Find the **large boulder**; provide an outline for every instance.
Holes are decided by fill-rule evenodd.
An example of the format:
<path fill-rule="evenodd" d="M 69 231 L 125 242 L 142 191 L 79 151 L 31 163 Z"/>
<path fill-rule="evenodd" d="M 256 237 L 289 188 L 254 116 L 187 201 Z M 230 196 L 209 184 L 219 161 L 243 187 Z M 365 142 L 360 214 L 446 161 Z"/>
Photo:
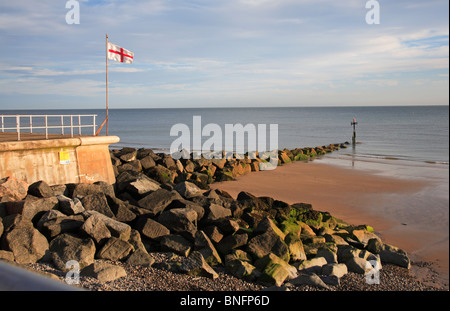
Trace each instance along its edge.
<path fill-rule="evenodd" d="M 6 250 L 10 250 L 14 255 L 15 261 L 21 264 L 34 263 L 44 258 L 49 250 L 49 244 L 46 238 L 38 230 L 34 228 L 31 222 L 23 220 L 20 225 L 13 226 L 13 229 L 4 233 L 3 240 Z"/>
<path fill-rule="evenodd" d="M 183 209 L 171 209 L 163 212 L 158 218 L 158 222 L 168 228 L 171 232 L 175 232 L 180 234 L 185 237 L 193 241 L 195 237 L 195 233 L 197 232 L 197 228 L 196 224 L 197 220 L 197 214 L 194 210 L 187 208 Z"/>
<path fill-rule="evenodd" d="M 163 225 L 156 221 L 150 218 L 144 217 L 140 217 L 137 221 L 135 228 L 141 235 L 141 236 L 154 240 L 158 240 L 162 237 L 170 234 L 170 230 Z"/>
<path fill-rule="evenodd" d="M 112 236 L 106 225 L 98 215 L 92 215 L 88 217 L 79 230 L 94 240 L 97 245 L 100 245 L 107 241 Z"/>
<path fill-rule="evenodd" d="M 111 237 L 101 248 L 97 253 L 97 257 L 101 259 L 108 259 L 114 261 L 125 259 L 134 249 L 132 245 L 126 241 L 119 239 L 120 238 Z"/>
<path fill-rule="evenodd" d="M 258 281 L 264 284 L 280 286 L 287 280 L 294 279 L 297 275 L 297 269 L 289 264 L 285 261 L 274 254 L 270 253 L 256 261 L 255 265 L 262 273 L 258 279 Z"/>
<path fill-rule="evenodd" d="M 172 234 L 161 237 L 160 242 L 160 246 L 162 251 L 171 252 L 173 252 L 179 255 L 186 257 L 188 256 L 192 248 L 192 243 L 185 239 L 183 236 L 175 234 Z"/>
<path fill-rule="evenodd" d="M 118 221 L 104 215 L 104 214 L 91 210 L 89 210 L 82 213 L 85 219 L 88 219 L 90 216 L 95 215 L 104 223 L 110 232 L 111 236 L 119 238 L 125 241 L 128 241 L 130 237 L 131 231 L 131 227 L 127 224 Z"/>
<path fill-rule="evenodd" d="M 196 250 L 198 250 L 203 256 L 208 264 L 212 265 L 221 264 L 222 262 L 221 258 L 218 253 L 212 242 L 204 232 L 200 230 L 196 232 L 195 237 L 195 243 L 194 245 Z"/>
<path fill-rule="evenodd" d="M 103 193 L 95 193 L 93 194 L 89 194 L 83 197 L 81 201 L 84 208 L 88 211 L 96 211 L 108 217 L 112 218 L 116 217 L 115 216 L 108 204 L 108 202 L 105 194 Z"/>
<path fill-rule="evenodd" d="M 202 195 L 202 190 L 196 185 L 190 182 L 186 181 L 179 183 L 173 188 L 175 189 L 179 194 L 185 198 L 191 198 L 193 197 Z"/>
<path fill-rule="evenodd" d="M 404 250 L 398 248 L 387 244 L 384 244 L 383 250 L 382 250 L 377 254 L 379 255 L 382 262 L 393 264 L 402 267 L 409 269 L 411 268 L 410 260 L 407 254 Z"/>
<path fill-rule="evenodd" d="M 74 215 L 68 216 L 63 214 L 54 210 L 50 210 L 43 215 L 39 221 L 37 226 L 40 231 L 47 237 L 51 239 L 62 233 L 68 233 L 70 232 L 77 233 L 84 222 L 84 217 L 81 215 Z"/>
<path fill-rule="evenodd" d="M 67 215 L 72 215 L 81 213 L 85 210 L 80 200 L 77 198 L 72 199 L 63 195 L 57 195 L 57 197 L 59 204 L 59 210 L 63 213 Z"/>
<path fill-rule="evenodd" d="M 66 263 L 69 261 L 74 260 L 78 262 L 80 269 L 82 269 L 87 266 L 93 263 L 96 250 L 94 242 L 90 238 L 84 239 L 71 234 L 62 234 L 53 239 L 50 243 L 50 248 L 49 246 L 52 261 L 57 268 L 62 271 L 66 271 L 70 270 L 70 267 L 66 267 Z"/>
<path fill-rule="evenodd" d="M 194 250 L 188 257 L 181 265 L 179 268 L 179 271 L 188 275 L 203 276 L 214 279 L 218 278 L 218 274 L 214 270 L 205 260 L 200 252 Z"/>
<path fill-rule="evenodd" d="M 81 276 L 87 276 L 95 278 L 101 282 L 110 282 L 122 277 L 126 277 L 127 273 L 126 273 L 125 269 L 119 266 L 104 262 L 95 262 L 81 270 Z"/>
<path fill-rule="evenodd" d="M 15 201 L 24 199 L 27 195 L 28 188 L 28 184 L 25 182 L 14 177 L 11 176 L 0 179 L 0 198 L 3 197 L 7 197 L 11 200 Z"/>
<path fill-rule="evenodd" d="M 33 184 L 29 185 L 28 190 L 28 194 L 30 194 L 36 197 L 44 198 L 46 197 L 50 197 L 54 196 L 54 192 L 53 190 L 45 181 L 41 180 L 41 181 L 34 182 Z"/>
<path fill-rule="evenodd" d="M 237 234 L 229 235 L 221 239 L 219 243 L 218 243 L 216 247 L 219 252 L 224 255 L 225 255 L 231 252 L 232 250 L 242 246 L 246 245 L 248 240 L 248 235 L 247 233 L 243 233 L 241 234 Z"/>
<path fill-rule="evenodd" d="M 255 258 L 261 258 L 271 253 L 276 255 L 284 260 L 288 262 L 290 259 L 289 249 L 285 242 L 280 238 L 280 236 L 273 231 L 269 230 L 269 231 L 251 238 L 247 245 L 247 251 Z"/>
<path fill-rule="evenodd" d="M 56 197 L 41 198 L 31 197 L 27 197 L 24 201 L 11 202 L 7 202 L 6 207 L 8 214 L 21 214 L 24 219 L 32 221 L 37 221 L 40 216 L 44 213 L 50 210 L 58 208 L 59 202 Z"/>
<path fill-rule="evenodd" d="M 159 189 L 155 191 L 138 201 L 139 206 L 149 211 L 149 216 L 153 217 L 158 215 L 163 212 L 166 207 L 174 200 L 179 200 L 183 198 L 175 191 L 169 191 L 165 189 Z"/>

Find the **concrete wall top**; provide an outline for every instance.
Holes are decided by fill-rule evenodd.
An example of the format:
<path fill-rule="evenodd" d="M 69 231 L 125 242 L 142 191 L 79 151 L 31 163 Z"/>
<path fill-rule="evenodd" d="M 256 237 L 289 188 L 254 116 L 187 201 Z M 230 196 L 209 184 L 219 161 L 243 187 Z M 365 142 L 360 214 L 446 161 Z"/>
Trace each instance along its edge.
<path fill-rule="evenodd" d="M 41 140 L 16 141 L 0 142 L 0 152 L 13 151 L 25 150 L 40 149 L 60 147 L 72 147 L 92 145 L 103 144 L 113 144 L 119 142 L 120 138 L 116 136 L 80 136 L 81 137 L 55 139 Z"/>

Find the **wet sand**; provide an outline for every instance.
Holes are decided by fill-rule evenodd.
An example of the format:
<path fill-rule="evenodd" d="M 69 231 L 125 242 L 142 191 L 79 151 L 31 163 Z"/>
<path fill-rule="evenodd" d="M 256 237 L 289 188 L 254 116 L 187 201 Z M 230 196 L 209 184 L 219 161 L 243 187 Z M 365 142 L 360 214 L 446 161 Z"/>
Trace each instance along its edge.
<path fill-rule="evenodd" d="M 246 191 L 258 196 L 269 196 L 291 204 L 300 202 L 311 203 L 315 210 L 326 211 L 350 224 L 367 224 L 373 227 L 375 231 L 386 243 L 394 245 L 407 251 L 412 261 L 425 261 L 433 263 L 433 269 L 439 272 L 439 284 L 448 290 L 449 260 L 448 212 L 434 213 L 432 215 L 423 209 L 424 195 L 428 189 L 433 187 L 432 183 L 419 180 L 406 180 L 376 175 L 366 171 L 346 168 L 314 161 L 308 163 L 296 162 L 278 167 L 272 171 L 253 172 L 240 177 L 235 181 L 215 183 L 210 186 L 214 189 L 221 189 L 226 191 L 235 198 L 240 191 Z M 428 268 L 420 268 L 414 267 L 410 272 L 426 282 L 431 272 Z"/>

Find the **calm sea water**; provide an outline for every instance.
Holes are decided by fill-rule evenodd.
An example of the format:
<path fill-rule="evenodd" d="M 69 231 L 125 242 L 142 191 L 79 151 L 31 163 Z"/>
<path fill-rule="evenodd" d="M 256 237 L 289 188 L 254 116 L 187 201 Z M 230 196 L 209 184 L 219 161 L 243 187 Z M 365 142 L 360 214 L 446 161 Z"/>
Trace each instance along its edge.
<path fill-rule="evenodd" d="M 268 129 L 269 124 L 278 124 L 278 148 L 313 147 L 332 143 L 351 142 L 353 129 L 350 123 L 354 117 L 358 123 L 356 128 L 358 145 L 354 149 L 350 148 L 339 152 L 337 156 L 350 156 L 365 159 L 386 159 L 422 162 L 432 162 L 448 165 L 449 159 L 449 106 L 415 106 L 413 107 L 327 107 L 313 108 L 309 107 L 287 108 L 233 108 L 193 109 L 110 109 L 109 134 L 120 136 L 120 142 L 114 147 L 145 147 L 167 152 L 175 138 L 170 136 L 170 129 L 174 124 L 183 123 L 193 130 L 193 116 L 201 116 L 202 126 L 211 123 L 219 124 L 225 134 L 225 124 L 266 124 Z M 14 111 L 0 111 L 1 114 L 97 114 L 97 124 L 101 124 L 105 117 L 105 110 L 26 110 Z M 203 137 L 203 143 L 209 137 Z"/>

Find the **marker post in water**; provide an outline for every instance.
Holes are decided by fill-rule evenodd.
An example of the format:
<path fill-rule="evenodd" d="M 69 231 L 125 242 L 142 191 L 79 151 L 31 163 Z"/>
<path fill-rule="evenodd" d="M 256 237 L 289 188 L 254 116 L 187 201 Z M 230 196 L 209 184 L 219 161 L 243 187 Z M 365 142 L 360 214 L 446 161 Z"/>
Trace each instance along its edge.
<path fill-rule="evenodd" d="M 356 126 L 358 123 L 357 121 L 356 123 L 356 118 L 353 118 L 353 122 L 352 120 L 351 124 L 353 127 L 353 133 L 352 142 L 354 146 L 356 143 Z"/>

